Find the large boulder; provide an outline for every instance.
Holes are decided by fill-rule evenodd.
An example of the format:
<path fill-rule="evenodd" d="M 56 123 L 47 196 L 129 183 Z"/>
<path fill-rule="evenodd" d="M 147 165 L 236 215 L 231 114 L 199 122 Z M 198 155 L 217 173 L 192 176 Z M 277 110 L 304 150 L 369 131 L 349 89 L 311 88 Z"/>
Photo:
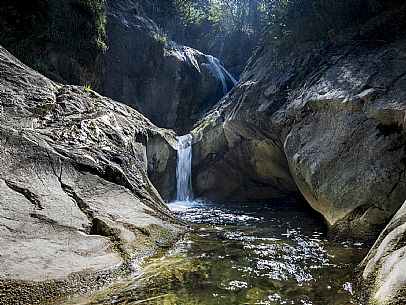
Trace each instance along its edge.
<path fill-rule="evenodd" d="M 173 132 L 158 128 L 136 111 L 84 88 L 58 85 L 25 66 L 0 46 L 0 144 L 0 304 L 21 304 L 34 303 L 70 292 L 94 288 L 124 273 L 132 270 L 134 262 L 163 248 L 170 246 L 183 230 L 182 225 L 173 217 L 147 176 L 148 162 L 147 156 L 154 154 L 146 149 L 150 141 L 155 142 L 149 149 L 165 150 L 169 161 L 177 141 Z M 165 160 L 161 159 L 160 168 L 165 167 Z"/>
<path fill-rule="evenodd" d="M 196 196 L 225 201 L 234 200 L 279 199 L 300 198 L 299 191 L 290 172 L 286 157 L 283 152 L 283 146 L 276 133 L 265 132 L 250 122 L 224 118 L 224 109 L 217 109 L 203 119 L 191 133 L 194 139 L 192 164 L 193 168 L 193 188 Z M 271 128 L 278 129 L 275 124 Z M 234 98 L 234 92 L 229 98 Z"/>

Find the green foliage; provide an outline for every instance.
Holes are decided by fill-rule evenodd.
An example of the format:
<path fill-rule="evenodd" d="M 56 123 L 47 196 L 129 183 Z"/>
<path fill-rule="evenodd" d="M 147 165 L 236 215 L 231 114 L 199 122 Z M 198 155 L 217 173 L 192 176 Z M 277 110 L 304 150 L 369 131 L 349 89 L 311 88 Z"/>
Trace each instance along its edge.
<path fill-rule="evenodd" d="M 105 39 L 105 29 L 106 23 L 105 4 L 105 0 L 63 0 L 62 2 L 57 0 L 49 0 L 50 8 L 50 21 L 48 33 L 48 38 L 55 44 L 61 45 L 74 52 L 80 51 L 81 52 L 85 51 L 91 53 L 106 50 Z"/>
<path fill-rule="evenodd" d="M 42 72 L 48 72 L 49 58 L 47 53 L 57 52 L 75 60 L 83 66 L 92 65 L 88 58 L 95 58 L 98 53 L 102 52 L 106 49 L 105 38 L 106 15 L 105 10 L 105 0 L 2 0 L 6 3 L 0 7 L 0 43 L 26 63 Z"/>
<path fill-rule="evenodd" d="M 249 45 L 257 42 L 263 32 L 268 34 L 267 40 L 273 40 L 273 46 L 279 53 L 299 51 L 303 44 L 310 44 L 321 41 L 337 41 L 344 32 L 352 31 L 357 32 L 361 25 L 375 14 L 379 13 L 389 5 L 404 5 L 404 0 L 170 0 L 166 1 L 154 0 L 141 0 L 148 15 L 160 24 L 171 36 L 175 40 L 222 58 L 223 51 L 236 55 L 241 53 L 241 49 L 249 49 Z M 241 41 L 241 48 L 235 49 L 235 41 Z M 229 61 L 233 63 L 233 55 Z M 231 46 L 227 50 L 227 45 Z"/>
<path fill-rule="evenodd" d="M 236 68 L 235 74 L 242 72 L 243 64 L 247 61 L 253 47 L 261 34 L 261 29 L 267 15 L 265 2 L 271 0 L 170 0 L 166 1 L 158 0 L 140 0 L 143 7 L 148 16 L 158 23 L 167 32 L 171 39 L 198 49 L 205 53 L 212 54 L 224 61 L 228 67 L 232 66 Z"/>
<path fill-rule="evenodd" d="M 272 0 L 268 5 L 266 9 L 269 16 L 267 20 L 267 33 L 268 40 L 272 40 L 275 52 L 280 55 L 285 55 L 291 53 L 300 52 L 303 47 L 310 46 L 322 42 L 334 42 L 340 40 L 343 34 L 351 32 L 354 34 L 360 33 L 361 26 L 369 19 L 389 6 L 403 2 L 398 0 L 310 0 L 306 1 L 302 0 Z"/>
<path fill-rule="evenodd" d="M 167 44 L 167 37 L 160 33 L 154 33 L 153 38 L 159 43 L 164 46 Z"/>
<path fill-rule="evenodd" d="M 86 83 L 84 87 L 85 91 L 85 92 L 90 93 L 91 91 L 91 84 L 90 83 Z"/>

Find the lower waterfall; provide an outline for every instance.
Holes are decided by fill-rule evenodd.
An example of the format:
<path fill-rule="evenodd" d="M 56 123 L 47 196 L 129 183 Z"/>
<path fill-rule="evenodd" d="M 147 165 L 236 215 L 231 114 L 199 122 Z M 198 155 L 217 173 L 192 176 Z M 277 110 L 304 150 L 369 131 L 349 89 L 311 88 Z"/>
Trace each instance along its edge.
<path fill-rule="evenodd" d="M 192 149 L 192 136 L 189 134 L 182 136 L 178 137 L 177 167 L 176 170 L 177 190 L 177 194 L 176 201 L 193 201 L 193 194 L 191 176 Z"/>

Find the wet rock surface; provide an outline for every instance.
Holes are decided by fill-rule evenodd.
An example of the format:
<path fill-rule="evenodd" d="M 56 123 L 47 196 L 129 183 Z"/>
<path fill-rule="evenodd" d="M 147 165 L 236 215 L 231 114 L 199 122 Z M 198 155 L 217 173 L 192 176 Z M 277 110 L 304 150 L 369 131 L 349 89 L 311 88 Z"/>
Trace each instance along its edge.
<path fill-rule="evenodd" d="M 168 160 L 176 142 L 173 132 L 156 127 L 135 110 L 83 88 L 56 84 L 22 64 L 4 49 L 0 47 L 0 96 L 1 100 L 0 117 L 0 245 L 0 304 L 26 304 L 27 299 L 34 302 L 82 289 L 93 288 L 131 269 L 132 262 L 171 245 L 183 229 L 164 204 L 160 195 L 148 178 L 147 146 L 149 141 L 155 141 L 155 146 L 167 151 Z M 150 171 L 154 171 L 154 166 L 150 165 Z"/>

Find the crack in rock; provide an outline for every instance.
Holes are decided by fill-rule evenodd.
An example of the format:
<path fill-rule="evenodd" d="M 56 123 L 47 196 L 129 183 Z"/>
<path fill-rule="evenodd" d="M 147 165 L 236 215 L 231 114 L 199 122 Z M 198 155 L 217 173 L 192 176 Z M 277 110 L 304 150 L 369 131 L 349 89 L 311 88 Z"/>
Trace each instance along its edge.
<path fill-rule="evenodd" d="M 119 254 L 126 264 L 129 260 L 129 256 L 124 248 L 122 239 L 120 237 L 120 230 L 117 228 L 112 228 L 102 220 L 96 217 L 95 217 L 94 213 L 88 204 L 85 203 L 76 193 L 73 188 L 63 183 L 59 177 L 59 181 L 62 189 L 69 197 L 73 199 L 76 204 L 83 214 L 85 214 L 92 226 L 85 228 L 85 233 L 89 235 L 98 235 L 103 236 L 108 238 L 112 244 L 112 249 Z"/>
<path fill-rule="evenodd" d="M 43 210 L 44 208 L 41 203 L 37 195 L 33 193 L 28 189 L 23 187 L 18 186 L 17 184 L 9 180 L 4 180 L 7 186 L 14 191 L 20 194 L 21 194 L 35 206 L 37 210 Z"/>

